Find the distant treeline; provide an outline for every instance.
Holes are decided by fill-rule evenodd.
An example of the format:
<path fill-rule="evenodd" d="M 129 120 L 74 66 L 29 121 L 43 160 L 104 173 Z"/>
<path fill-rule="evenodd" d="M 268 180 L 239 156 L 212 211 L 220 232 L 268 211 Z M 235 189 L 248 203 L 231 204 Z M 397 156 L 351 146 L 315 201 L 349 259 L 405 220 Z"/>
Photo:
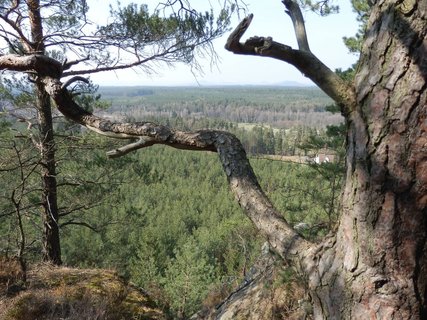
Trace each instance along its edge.
<path fill-rule="evenodd" d="M 262 124 L 281 129 L 287 129 L 297 126 L 307 126 L 317 128 L 324 128 L 328 125 L 342 123 L 342 116 L 325 112 L 325 107 L 332 104 L 332 100 L 316 87 L 265 87 L 261 86 L 241 87 L 231 87 L 101 87 L 99 91 L 104 99 L 112 104 L 108 111 L 116 116 L 128 117 L 138 120 L 157 117 L 174 118 L 179 117 L 189 119 L 211 118 L 240 123 Z"/>

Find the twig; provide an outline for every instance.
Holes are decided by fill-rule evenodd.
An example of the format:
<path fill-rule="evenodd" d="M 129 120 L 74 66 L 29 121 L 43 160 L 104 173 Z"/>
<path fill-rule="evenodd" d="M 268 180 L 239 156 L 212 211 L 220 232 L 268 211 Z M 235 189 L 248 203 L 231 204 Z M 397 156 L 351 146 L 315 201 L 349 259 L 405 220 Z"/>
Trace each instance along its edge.
<path fill-rule="evenodd" d="M 154 141 L 148 137 L 140 137 L 138 141 L 113 150 L 109 151 L 106 153 L 109 158 L 117 158 L 122 156 L 135 150 L 153 145 L 153 143 L 149 143 Z"/>

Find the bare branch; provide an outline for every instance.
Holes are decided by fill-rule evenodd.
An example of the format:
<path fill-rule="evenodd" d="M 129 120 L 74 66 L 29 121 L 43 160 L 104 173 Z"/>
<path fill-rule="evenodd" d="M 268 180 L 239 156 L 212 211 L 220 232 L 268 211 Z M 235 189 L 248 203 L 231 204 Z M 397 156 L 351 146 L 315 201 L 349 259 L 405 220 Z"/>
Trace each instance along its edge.
<path fill-rule="evenodd" d="M 71 61 L 64 61 L 63 66 L 63 70 L 67 70 L 71 68 L 74 65 L 76 65 L 82 62 L 90 60 L 90 57 L 88 56 L 84 58 Z"/>
<path fill-rule="evenodd" d="M 0 19 L 4 21 L 7 24 L 16 32 L 17 36 L 21 42 L 25 47 L 25 49 L 29 51 L 29 49 L 34 43 L 29 40 L 24 34 L 18 23 L 15 22 L 9 19 L 8 15 L 11 13 L 9 12 L 5 15 L 0 15 Z"/>
<path fill-rule="evenodd" d="M 126 145 L 120 148 L 115 149 L 107 152 L 107 156 L 111 158 L 115 158 L 120 157 L 131 152 L 141 148 L 147 147 L 153 145 L 153 143 L 149 143 L 154 141 L 148 137 L 140 137 L 138 141 L 137 142 Z"/>
<path fill-rule="evenodd" d="M 96 207 L 100 205 L 98 204 L 100 203 L 96 202 L 90 205 L 88 204 L 83 204 L 77 205 L 73 207 L 67 208 L 60 208 L 60 213 L 57 215 L 60 217 L 64 217 L 73 213 L 77 211 L 88 210 Z"/>
<path fill-rule="evenodd" d="M 73 83 L 79 81 L 85 82 L 85 83 L 89 84 L 90 82 L 87 78 L 80 76 L 75 76 L 69 79 L 62 85 L 62 89 L 64 89 L 71 85 Z"/>
<path fill-rule="evenodd" d="M 313 54 L 308 50 L 297 50 L 293 49 L 289 46 L 276 42 L 270 37 L 251 37 L 242 44 L 240 40 L 252 20 L 252 14 L 242 21 L 228 38 L 225 48 L 230 51 L 236 54 L 270 57 L 276 59 L 286 62 L 294 66 L 316 84 L 340 106 L 343 115 L 348 115 L 356 104 L 355 94 L 353 88 L 325 65 Z M 300 45 L 303 49 L 308 49 L 308 44 L 304 44 L 302 37 Z"/>
<path fill-rule="evenodd" d="M 22 56 L 20 55 L 8 54 L 10 55 L 0 55 L 0 70 L 6 70 L 24 72 L 35 72 L 39 76 L 49 76 L 57 78 L 61 77 L 62 69 L 62 64 L 58 61 L 54 59 L 44 55 L 38 54 Z"/>
<path fill-rule="evenodd" d="M 60 228 L 62 228 L 66 226 L 73 225 L 83 226 L 90 229 L 91 230 L 98 233 L 99 231 L 98 229 L 89 224 L 85 222 L 80 221 L 76 221 L 70 220 L 72 221 L 63 222 L 65 223 L 60 224 Z"/>
<path fill-rule="evenodd" d="M 102 66 L 94 68 L 82 70 L 76 70 L 64 72 L 63 75 L 64 77 L 69 76 L 98 73 L 101 72 L 128 69 L 141 66 L 149 62 L 158 60 L 159 61 L 163 61 L 168 62 L 168 56 L 172 56 L 172 55 L 185 49 L 191 49 L 194 47 L 191 45 L 184 47 L 180 47 L 180 42 L 166 49 L 159 53 L 150 56 L 144 59 L 140 58 L 139 54 L 133 54 L 137 58 L 133 61 L 128 63 L 114 65 Z"/>
<path fill-rule="evenodd" d="M 291 18 L 293 23 L 296 36 L 298 44 L 300 50 L 309 51 L 310 50 L 307 38 L 304 20 L 299 5 L 295 2 L 291 0 L 283 0 L 282 3 L 286 6 L 287 10 L 285 11 Z"/>
<path fill-rule="evenodd" d="M 238 54 L 242 51 L 243 54 L 242 45 L 240 44 L 240 40 L 243 35 L 246 31 L 250 25 L 253 18 L 253 14 L 250 14 L 250 15 L 244 18 L 230 35 L 227 40 L 225 47 L 227 50 L 232 52 Z"/>

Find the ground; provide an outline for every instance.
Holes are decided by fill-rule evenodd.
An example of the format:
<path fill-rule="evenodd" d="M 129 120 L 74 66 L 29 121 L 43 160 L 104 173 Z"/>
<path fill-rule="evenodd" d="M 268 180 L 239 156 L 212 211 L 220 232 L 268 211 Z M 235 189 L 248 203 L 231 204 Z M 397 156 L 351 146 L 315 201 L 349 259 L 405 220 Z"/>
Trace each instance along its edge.
<path fill-rule="evenodd" d="M 133 319 L 167 319 L 147 293 L 122 279 L 116 272 L 110 270 L 90 269 L 79 269 L 63 267 L 55 267 L 48 264 L 41 264 L 31 267 L 27 274 L 27 278 L 24 283 L 17 261 L 0 258 L 0 318 L 4 320 L 31 320 L 35 319 L 44 320 L 62 319 L 71 320 L 87 320 L 91 319 L 106 320 Z"/>

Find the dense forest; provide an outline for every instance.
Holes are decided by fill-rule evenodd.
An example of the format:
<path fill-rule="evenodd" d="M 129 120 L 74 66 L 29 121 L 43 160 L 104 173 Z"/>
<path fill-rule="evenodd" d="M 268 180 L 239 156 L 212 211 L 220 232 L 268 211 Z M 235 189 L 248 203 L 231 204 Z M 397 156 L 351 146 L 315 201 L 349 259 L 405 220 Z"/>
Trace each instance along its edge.
<path fill-rule="evenodd" d="M 117 142 L 80 129 L 59 116 L 55 121 L 57 144 L 58 196 L 61 220 L 60 224 L 63 262 L 70 266 L 108 268 L 117 269 L 122 276 L 155 294 L 166 310 L 175 315 L 189 315 L 200 309 L 202 304 L 217 303 L 243 282 L 251 266 L 261 252 L 261 246 L 266 240 L 260 237 L 231 196 L 216 154 L 201 152 L 178 151 L 160 146 L 137 152 L 115 159 L 107 159 L 105 152 L 114 148 Z M 184 129 L 212 128 L 229 130 L 237 134 L 246 146 L 253 166 L 262 186 L 279 210 L 287 213 L 286 219 L 293 225 L 299 225 L 307 237 L 314 239 L 324 234 L 333 227 L 337 217 L 338 198 L 342 176 L 342 163 L 338 162 L 316 164 L 308 161 L 301 163 L 273 160 L 265 155 L 315 154 L 326 146 L 337 154 L 343 151 L 343 138 L 332 129 L 340 126 L 326 126 L 329 120 L 310 128 L 311 118 L 330 119 L 337 117 L 325 110 L 325 104 L 331 102 L 315 88 L 234 88 L 101 88 L 102 100 L 99 111 L 110 117 L 121 117 L 136 120 L 143 116 Z M 38 187 L 40 165 L 33 139 L 36 131 L 18 120 L 23 113 L 29 115 L 31 110 L 9 112 L 6 104 L 2 115 L 0 176 L 1 189 L 0 246 L 2 255 L 12 256 L 18 253 L 27 263 L 37 261 L 41 250 Z M 228 114 L 226 110 L 241 110 L 251 101 L 252 108 L 266 114 L 276 114 L 282 96 L 292 95 L 293 104 L 289 107 L 281 106 L 283 113 L 299 114 L 299 121 L 289 121 L 293 126 L 276 128 L 277 122 L 233 121 L 235 112 Z M 248 119 L 243 114 L 241 120 Z"/>

